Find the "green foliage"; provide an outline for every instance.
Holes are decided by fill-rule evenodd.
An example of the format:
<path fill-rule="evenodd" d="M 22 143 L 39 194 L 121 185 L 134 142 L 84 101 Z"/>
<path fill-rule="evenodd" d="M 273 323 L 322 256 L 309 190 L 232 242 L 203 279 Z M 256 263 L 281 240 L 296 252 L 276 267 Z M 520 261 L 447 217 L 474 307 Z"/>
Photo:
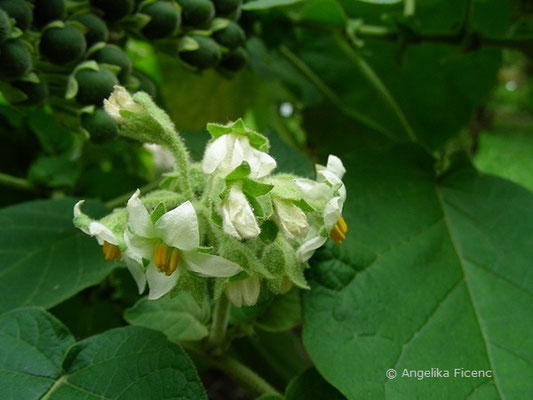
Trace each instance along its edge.
<path fill-rule="evenodd" d="M 156 399 L 166 397 L 188 396 L 187 398 L 202 399 L 206 398 L 194 366 L 180 347 L 167 341 L 161 333 L 138 327 L 119 328 L 84 340 L 77 343 L 65 326 L 49 314 L 38 308 L 21 308 L 0 316 L 0 341 L 3 349 L 9 349 L 2 360 L 2 373 L 0 377 L 4 394 L 11 398 L 31 398 L 44 396 L 49 399 L 72 399 L 90 393 L 101 398 L 139 397 Z M 162 379 L 169 380 L 164 386 L 160 384 Z"/>

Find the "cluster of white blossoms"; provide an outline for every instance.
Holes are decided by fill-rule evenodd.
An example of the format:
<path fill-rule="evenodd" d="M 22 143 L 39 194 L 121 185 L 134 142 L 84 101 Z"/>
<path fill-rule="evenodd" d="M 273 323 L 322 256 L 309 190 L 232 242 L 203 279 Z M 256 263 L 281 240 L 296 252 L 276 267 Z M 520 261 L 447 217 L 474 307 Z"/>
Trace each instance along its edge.
<path fill-rule="evenodd" d="M 261 293 L 284 293 L 293 286 L 307 288 L 304 272 L 313 253 L 331 237 L 338 245 L 346 238 L 347 226 L 341 215 L 347 192 L 341 178 L 346 172 L 340 159 L 330 155 L 326 166 L 316 165 L 316 181 L 289 174 L 275 174 L 276 162 L 268 153 L 269 142 L 264 136 L 246 127 L 241 119 L 225 125 L 208 124 L 207 128 L 213 138 L 208 144 L 201 164 L 192 162 L 166 114 L 154 104 L 145 93 L 137 93 L 132 97 L 119 86 L 105 103 L 107 113 L 121 125 L 121 134 L 141 141 L 162 144 L 176 155 L 176 172 L 168 174 L 160 189 L 142 195 L 138 189 L 128 201 L 126 207 L 115 209 L 112 213 L 98 221 L 92 219 L 81 211 L 82 200 L 74 206 L 74 222 L 83 232 L 96 238 L 107 260 L 123 261 L 133 276 L 141 294 L 148 282 L 150 299 L 157 299 L 173 290 L 192 290 L 216 299 L 225 294 L 234 306 L 255 305 Z"/>

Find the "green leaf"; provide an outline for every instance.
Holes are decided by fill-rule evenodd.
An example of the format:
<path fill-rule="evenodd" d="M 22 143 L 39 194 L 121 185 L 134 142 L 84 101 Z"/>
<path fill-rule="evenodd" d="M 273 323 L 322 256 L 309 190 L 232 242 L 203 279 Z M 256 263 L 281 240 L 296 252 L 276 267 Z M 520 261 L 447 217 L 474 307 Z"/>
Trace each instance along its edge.
<path fill-rule="evenodd" d="M 315 399 L 342 400 L 346 398 L 332 386 L 320 375 L 316 369 L 312 367 L 302 372 L 291 381 L 287 387 L 285 396 L 286 400 L 298 400 Z"/>
<path fill-rule="evenodd" d="M 162 332 L 167 336 L 169 340 L 176 342 L 181 341 L 195 341 L 200 340 L 208 335 L 207 323 L 209 322 L 210 314 L 209 304 L 205 303 L 200 307 L 188 291 L 180 290 L 175 297 L 167 296 L 157 300 L 140 299 L 133 307 L 126 310 L 124 317 L 127 322 L 133 325 L 143 326 L 158 330 Z"/>
<path fill-rule="evenodd" d="M 312 289 L 304 294 L 304 344 L 321 374 L 350 399 L 466 398 L 477 389 L 486 398 L 519 398 L 533 389 L 533 347 L 525 346 L 533 329 L 533 281 L 529 276 L 533 254 L 533 194 L 516 185 L 494 177 L 479 175 L 467 161 L 455 162 L 445 175 L 437 179 L 432 172 L 434 160 L 412 146 L 397 146 L 380 151 L 357 150 L 345 161 L 348 199 L 344 209 L 349 226 L 348 237 L 341 247 L 316 258 L 309 277 Z M 401 376 L 404 369 L 424 370 L 436 367 L 452 371 L 456 368 L 492 370 L 494 378 L 409 379 Z M 386 380 L 385 372 L 394 367 L 399 374 L 395 380 Z M 339 362 L 339 354 L 351 362 Z"/>
<path fill-rule="evenodd" d="M 286 294 L 275 296 L 273 300 L 265 311 L 256 322 L 257 326 L 266 331 L 273 332 L 279 332 L 286 331 L 300 324 L 302 316 L 301 309 L 300 290 L 293 289 Z"/>
<path fill-rule="evenodd" d="M 74 338 L 60 322 L 41 309 L 21 308 L 0 316 L 0 346 L 4 350 L 1 362 L 0 383 L 5 398 L 27 399 L 44 398 L 52 400 L 83 398 L 116 399 L 121 398 L 136 399 L 184 398 L 205 399 L 205 393 L 192 363 L 179 346 L 166 340 L 162 334 L 145 328 L 131 327 L 114 329 L 74 344 Z"/>
<path fill-rule="evenodd" d="M 241 8 L 246 11 L 259 10 L 263 10 L 272 8 L 285 6 L 292 5 L 303 1 L 301 0 L 254 0 L 246 2 Z"/>
<path fill-rule="evenodd" d="M 0 312 L 25 305 L 35 305 L 49 308 L 87 287 L 99 283 L 117 264 L 105 261 L 96 240 L 84 234 L 74 227 L 72 221 L 72 212 L 75 201 L 71 199 L 58 199 L 56 200 L 42 200 L 24 203 L 0 209 L 0 290 L 2 297 L 0 304 Z M 106 210 L 101 204 L 87 200 L 83 209 L 90 215 L 96 217 L 103 215 Z"/>
<path fill-rule="evenodd" d="M 78 163 L 65 157 L 57 156 L 59 157 L 40 157 L 32 164 L 28 173 L 28 178 L 34 183 L 52 188 L 73 187 L 80 174 L 80 167 Z"/>

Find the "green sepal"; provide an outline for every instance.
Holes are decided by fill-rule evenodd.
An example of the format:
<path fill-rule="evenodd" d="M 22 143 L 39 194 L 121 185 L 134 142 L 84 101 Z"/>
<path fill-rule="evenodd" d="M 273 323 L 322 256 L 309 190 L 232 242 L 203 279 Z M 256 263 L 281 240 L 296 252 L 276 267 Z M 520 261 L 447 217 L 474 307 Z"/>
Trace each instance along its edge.
<path fill-rule="evenodd" d="M 150 217 L 152 224 L 155 224 L 160 217 L 167 212 L 164 204 L 163 202 L 160 202 L 154 209 L 150 215 Z"/>
<path fill-rule="evenodd" d="M 15 103 L 22 102 L 28 99 L 28 96 L 22 91 L 16 88 L 10 84 L 4 81 L 0 81 L 0 91 L 5 98 L 9 103 Z"/>
<path fill-rule="evenodd" d="M 300 208 L 300 209 L 306 213 L 317 211 L 303 199 L 301 199 L 297 201 L 293 201 L 293 204 Z"/>
<path fill-rule="evenodd" d="M 261 232 L 259 236 L 259 237 L 265 244 L 269 244 L 275 241 L 279 231 L 279 229 L 277 225 L 274 221 L 270 220 L 264 222 L 261 226 Z"/>
<path fill-rule="evenodd" d="M 213 246 L 201 246 L 196 249 L 196 250 L 201 253 L 208 254 L 213 254 L 215 253 L 214 248 Z"/>
<path fill-rule="evenodd" d="M 211 134 L 213 138 L 217 138 L 225 134 L 233 134 L 238 135 L 245 136 L 249 139 L 250 145 L 259 150 L 264 152 L 268 152 L 269 148 L 269 142 L 267 138 L 259 133 L 252 130 L 246 127 L 242 118 L 240 118 L 234 122 L 231 122 L 225 125 L 218 124 L 212 123 L 207 124 L 207 129 Z"/>
<path fill-rule="evenodd" d="M 190 37 L 186 36 L 182 38 L 181 38 L 178 43 L 178 52 L 185 52 L 198 50 L 200 46 L 199 45 L 197 41 Z"/>
<path fill-rule="evenodd" d="M 247 178 L 243 178 L 242 181 L 242 189 L 244 193 L 250 196 L 256 197 L 263 196 L 269 193 L 274 187 L 274 185 Z"/>
<path fill-rule="evenodd" d="M 217 227 L 222 228 L 223 224 L 223 222 L 222 218 L 219 214 L 216 209 L 216 206 L 213 202 L 211 205 L 211 219 L 212 221 Z"/>
<path fill-rule="evenodd" d="M 207 281 L 204 277 L 201 277 L 194 274 L 183 268 L 180 272 L 180 278 L 176 286 L 171 290 L 170 295 L 171 298 L 176 296 L 180 291 L 185 290 L 189 291 L 196 302 L 200 307 L 204 307 L 208 298 Z"/>
<path fill-rule="evenodd" d="M 270 180 L 269 178 L 269 183 L 273 184 L 272 195 L 281 199 L 293 201 L 297 201 L 301 199 L 301 191 L 298 187 L 294 182 L 295 177 L 290 175 L 280 175 L 272 177 Z"/>
<path fill-rule="evenodd" d="M 75 77 L 76 73 L 84 69 L 98 71 L 99 67 L 95 60 L 91 60 L 87 61 L 81 63 L 76 66 L 68 78 L 67 84 L 67 88 L 65 94 L 65 99 L 70 100 L 74 98 L 77 94 L 78 90 L 78 83 Z"/>
<path fill-rule="evenodd" d="M 238 180 L 241 180 L 247 177 L 251 171 L 251 168 L 248 162 L 244 161 L 241 164 L 230 173 L 225 178 L 227 182 Z"/>
<path fill-rule="evenodd" d="M 273 209 L 272 200 L 270 196 L 262 196 L 256 197 L 245 195 L 252 208 L 254 214 L 260 222 L 265 221 L 269 219 L 273 216 Z"/>
<path fill-rule="evenodd" d="M 228 278 L 228 282 L 234 282 L 243 280 L 249 278 L 251 275 L 245 271 L 241 271 L 241 272 Z"/>

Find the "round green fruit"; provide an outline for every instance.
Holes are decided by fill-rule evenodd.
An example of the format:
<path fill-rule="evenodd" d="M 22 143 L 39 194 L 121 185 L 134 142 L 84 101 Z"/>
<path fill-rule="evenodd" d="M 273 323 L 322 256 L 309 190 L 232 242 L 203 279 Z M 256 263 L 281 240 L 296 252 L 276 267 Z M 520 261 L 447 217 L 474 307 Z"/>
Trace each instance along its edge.
<path fill-rule="evenodd" d="M 216 41 L 223 46 L 229 49 L 234 49 L 240 46 L 244 43 L 245 39 L 245 34 L 243 30 L 237 23 L 231 21 L 226 28 L 217 31 L 213 33 L 212 37 Z"/>
<path fill-rule="evenodd" d="M 89 132 L 91 140 L 95 143 L 100 144 L 114 138 L 118 135 L 118 127 L 116 122 L 107 114 L 103 108 L 96 108 L 92 114 L 84 114 L 81 119 L 82 126 Z"/>
<path fill-rule="evenodd" d="M 197 28 L 208 28 L 215 15 L 215 9 L 213 3 L 209 0 L 178 0 L 178 2 L 182 8 L 182 25 L 186 27 Z"/>
<path fill-rule="evenodd" d="M 27 30 L 31 26 L 33 15 L 30 7 L 26 1 L 22 0 L 0 0 L 0 9 L 4 10 L 11 18 L 15 19 L 17 26 L 23 31 Z"/>
<path fill-rule="evenodd" d="M 115 21 L 119 20 L 132 13 L 135 7 L 135 0 L 91 0 L 90 2 L 92 6 L 102 11 L 104 15 L 104 19 L 110 21 Z"/>
<path fill-rule="evenodd" d="M 42 81 L 37 83 L 33 82 L 23 81 L 16 81 L 11 83 L 14 87 L 26 94 L 27 98 L 26 100 L 16 103 L 19 105 L 36 105 L 41 104 L 45 100 L 48 95 L 48 88 L 46 84 Z"/>
<path fill-rule="evenodd" d="M 158 1 L 148 5 L 141 10 L 142 13 L 147 15 L 151 18 L 149 22 L 142 30 L 144 36 L 151 39 L 155 39 L 167 37 L 174 33 L 179 26 L 181 21 L 180 13 L 169 3 L 164 1 Z"/>
<path fill-rule="evenodd" d="M 0 9 L 0 43 L 3 43 L 8 37 L 11 31 L 10 17 L 9 17 L 7 13 Z"/>
<path fill-rule="evenodd" d="M 146 92 L 148 94 L 153 98 L 157 95 L 157 90 L 156 86 L 152 80 L 144 74 L 138 71 L 134 71 L 132 75 L 136 78 L 137 78 L 139 82 L 139 86 L 137 90 Z"/>
<path fill-rule="evenodd" d="M 36 27 L 41 27 L 52 21 L 57 20 L 61 20 L 65 18 L 66 12 L 66 4 L 65 0 L 35 0 L 34 5 L 34 20 L 33 22 Z"/>
<path fill-rule="evenodd" d="M 90 46 L 98 42 L 107 42 L 109 35 L 109 31 L 104 21 L 99 17 L 94 14 L 85 14 L 78 17 L 75 20 L 79 22 L 87 28 L 87 33 L 86 31 L 85 36 L 88 46 Z"/>
<path fill-rule="evenodd" d="M 239 15 L 242 4 L 242 0 L 213 0 L 214 5 L 216 10 L 216 14 L 217 16 L 233 18 Z"/>
<path fill-rule="evenodd" d="M 76 73 L 75 78 L 78 83 L 78 91 L 76 95 L 76 99 L 80 104 L 89 105 L 93 104 L 100 106 L 103 104 L 103 100 L 109 96 L 113 90 L 113 86 L 119 84 L 118 80 L 114 74 L 106 68 L 100 66 L 98 71 L 87 69 L 80 70 Z"/>
<path fill-rule="evenodd" d="M 193 51 L 180 52 L 179 57 L 188 64 L 199 69 L 209 68 L 215 66 L 221 60 L 221 53 L 217 43 L 213 39 L 200 36 L 190 36 L 199 44 L 199 48 Z"/>
<path fill-rule="evenodd" d="M 27 45 L 20 39 L 16 39 L 12 40 L 9 40 L 0 45 L 0 75 L 2 78 L 7 80 L 20 78 L 30 72 L 32 67 L 32 57 Z"/>
<path fill-rule="evenodd" d="M 86 40 L 82 33 L 71 25 L 66 24 L 61 28 L 57 27 L 48 29 L 45 30 L 41 37 L 41 40 L 39 45 L 40 53 L 47 59 L 53 63 L 58 64 L 64 64 L 72 62 L 82 57 L 86 50 Z"/>
<path fill-rule="evenodd" d="M 248 58 L 247 52 L 241 47 L 240 47 L 224 55 L 220 63 L 220 67 L 226 70 L 234 72 L 241 70 L 247 64 Z"/>
<path fill-rule="evenodd" d="M 131 72 L 132 65 L 129 57 L 122 49 L 117 46 L 113 45 L 106 45 L 106 46 L 94 53 L 91 58 L 95 60 L 100 63 L 104 63 L 118 66 L 121 69 L 118 77 L 120 81 L 124 81 L 125 79 Z"/>

